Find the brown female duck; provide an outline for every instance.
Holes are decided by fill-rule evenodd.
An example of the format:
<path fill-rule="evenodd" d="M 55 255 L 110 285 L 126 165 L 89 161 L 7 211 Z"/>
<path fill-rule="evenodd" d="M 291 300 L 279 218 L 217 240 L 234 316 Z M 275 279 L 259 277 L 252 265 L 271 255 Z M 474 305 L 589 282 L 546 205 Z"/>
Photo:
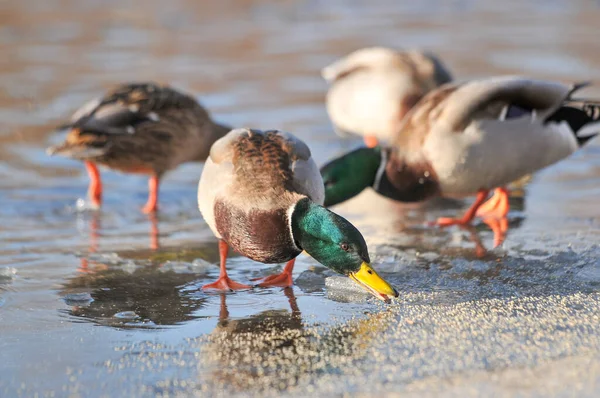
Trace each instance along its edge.
<path fill-rule="evenodd" d="M 97 164 L 120 172 L 144 174 L 149 175 L 149 198 L 142 211 L 148 213 L 157 211 L 159 182 L 166 172 L 185 162 L 206 160 L 212 144 L 229 131 L 229 127 L 215 123 L 204 108 L 192 97 L 167 86 L 163 86 L 152 83 L 133 83 L 118 86 L 103 97 L 89 102 L 76 111 L 69 123 L 61 127 L 70 131 L 62 144 L 48 148 L 48 153 L 52 155 L 56 154 L 84 161 L 90 178 L 88 195 L 94 207 L 100 207 L 102 199 L 102 184 Z"/>

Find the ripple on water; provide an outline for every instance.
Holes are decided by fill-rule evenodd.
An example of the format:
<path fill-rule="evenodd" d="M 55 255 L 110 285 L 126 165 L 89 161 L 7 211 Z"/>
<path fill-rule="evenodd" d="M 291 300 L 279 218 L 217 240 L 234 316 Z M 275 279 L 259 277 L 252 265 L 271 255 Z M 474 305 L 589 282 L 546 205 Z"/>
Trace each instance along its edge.
<path fill-rule="evenodd" d="M 275 294 L 281 294 L 280 289 L 266 289 L 258 288 L 252 290 L 227 293 L 207 290 L 208 291 L 201 291 L 201 294 L 209 296 L 210 299 L 205 308 L 209 310 L 212 308 L 220 308 L 222 301 L 213 299 L 218 296 L 222 298 L 225 296 L 226 304 L 229 310 L 242 311 L 247 310 L 251 312 L 255 312 L 257 308 L 270 308 L 276 299 Z"/>
<path fill-rule="evenodd" d="M 151 328 L 157 326 L 156 323 L 149 319 L 146 319 L 139 315 L 134 311 L 124 311 L 114 314 L 112 318 L 115 322 L 112 323 L 112 326 L 117 326 L 120 324 L 124 327 L 130 327 Z"/>

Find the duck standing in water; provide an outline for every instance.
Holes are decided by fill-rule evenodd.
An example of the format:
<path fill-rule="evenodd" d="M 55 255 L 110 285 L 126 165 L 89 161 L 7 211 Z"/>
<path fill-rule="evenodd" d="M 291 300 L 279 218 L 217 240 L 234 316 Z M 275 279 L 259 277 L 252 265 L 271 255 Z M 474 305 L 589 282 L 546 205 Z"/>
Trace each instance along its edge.
<path fill-rule="evenodd" d="M 219 240 L 220 258 L 220 276 L 216 282 L 204 286 L 203 288 L 224 290 L 243 289 L 251 287 L 233 281 L 227 276 L 226 261 L 229 247 L 250 259 L 264 263 L 288 262 L 281 274 L 265 278 L 259 286 L 291 286 L 295 258 L 304 250 L 323 265 L 354 280 L 378 298 L 385 301 L 398 296 L 397 291 L 377 274 L 370 265 L 368 249 L 360 232 L 344 218 L 322 207 L 324 192 L 323 182 L 309 149 L 303 142 L 290 134 L 278 131 L 264 131 L 236 128 L 212 146 L 199 183 L 198 194 L 199 209 L 210 228 Z"/>
<path fill-rule="evenodd" d="M 423 98 L 406 117 L 391 149 L 361 148 L 332 161 L 321 169 L 326 189 L 325 205 L 330 206 L 344 201 L 356 195 L 369 186 L 384 196 L 400 201 L 411 202 L 422 201 L 435 196 L 456 197 L 475 195 L 477 199 L 461 218 L 439 218 L 435 224 L 442 226 L 470 223 L 488 196 L 489 191 L 557 162 L 571 154 L 600 132 L 600 107 L 599 102 L 573 99 L 572 94 L 586 84 L 572 85 L 514 77 L 497 77 L 460 84 L 449 84 L 436 89 Z M 507 201 L 493 205 L 486 213 L 495 211 L 498 218 L 507 216 L 509 206 Z M 498 113 L 503 113 L 506 117 L 498 119 Z"/>
<path fill-rule="evenodd" d="M 431 54 L 415 50 L 404 52 L 382 47 L 371 47 L 358 50 L 322 69 L 322 77 L 331 84 L 326 99 L 327 111 L 332 122 L 338 131 L 350 132 L 363 136 L 367 147 L 374 147 L 379 143 L 392 141 L 397 133 L 399 125 L 406 114 L 424 95 L 433 89 L 452 80 L 451 74 L 438 58 Z"/>
<path fill-rule="evenodd" d="M 132 83 L 118 86 L 103 97 L 87 103 L 73 115 L 70 122 L 61 128 L 70 130 L 64 143 L 48 148 L 48 153 L 52 155 L 56 154 L 84 161 L 90 178 L 88 196 L 93 206 L 97 207 L 101 205 L 103 192 L 100 174 L 97 166 L 101 165 L 117 171 L 149 175 L 149 198 L 143 210 L 146 214 L 157 211 L 159 183 L 162 177 L 166 172 L 186 162 L 206 160 L 212 144 L 229 131 L 229 127 L 215 123 L 204 108 L 192 97 L 168 87 L 150 83 Z"/>
<path fill-rule="evenodd" d="M 395 141 L 404 117 L 427 93 L 453 80 L 452 75 L 439 58 L 430 53 L 416 50 L 400 51 L 382 47 L 371 47 L 358 50 L 323 69 L 322 76 L 332 85 L 328 91 L 326 101 L 328 113 L 337 131 L 349 131 L 363 136 L 367 147 L 372 148 L 378 145 L 391 143 Z M 495 218 L 495 207 L 507 205 L 509 197 L 508 190 L 504 187 L 498 187 L 491 198 L 480 208 L 479 215 L 485 218 Z M 498 117 L 505 116 L 499 113 Z"/>

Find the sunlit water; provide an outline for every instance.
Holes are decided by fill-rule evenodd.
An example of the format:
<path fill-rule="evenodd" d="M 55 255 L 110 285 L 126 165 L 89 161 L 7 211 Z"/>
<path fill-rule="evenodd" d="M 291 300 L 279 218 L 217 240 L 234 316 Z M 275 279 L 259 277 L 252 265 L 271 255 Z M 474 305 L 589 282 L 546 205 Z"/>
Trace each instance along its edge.
<path fill-rule="evenodd" d="M 461 203 L 438 202 L 425 206 L 400 206 L 368 192 L 336 209 L 363 230 L 376 267 L 401 290 L 401 299 L 387 308 L 360 294 L 333 291 L 324 285 L 330 273 L 309 257 L 301 256 L 296 267 L 294 289 L 261 289 L 225 295 L 204 293 L 200 287 L 218 275 L 216 242 L 196 208 L 196 186 L 203 166 L 189 163 L 167 176 L 162 187 L 160 215 L 154 220 L 137 211 L 146 199 L 146 181 L 140 177 L 104 172 L 105 202 L 102 212 L 82 211 L 76 203 L 85 197 L 87 178 L 80 162 L 45 156 L 45 147 L 63 139 L 49 132 L 81 104 L 117 82 L 155 79 L 194 93 L 218 120 L 232 125 L 289 130 L 308 142 L 318 163 L 359 145 L 361 140 L 342 140 L 332 133 L 323 104 L 326 86 L 318 71 L 338 57 L 363 46 L 423 47 L 440 54 L 459 80 L 495 74 L 524 74 L 563 80 L 600 80 L 600 6 L 592 1 L 336 1 L 112 2 L 90 1 L 20 1 L 0 4 L 0 42 L 3 48 L 0 83 L 0 396 L 77 393 L 83 396 L 185 393 L 284 391 L 302 396 L 305 385 L 323 393 L 399 390 L 420 379 L 513 366 L 530 366 L 564 356 L 599 352 L 598 328 L 585 323 L 573 326 L 578 340 L 571 348 L 542 350 L 538 354 L 501 360 L 499 352 L 521 352 L 519 345 L 498 345 L 460 362 L 468 347 L 441 360 L 430 352 L 442 352 L 395 334 L 406 319 L 428 318 L 416 309 L 492 300 L 517 300 L 534 298 L 556 295 L 577 301 L 582 314 L 598 315 L 596 299 L 600 285 L 599 245 L 600 147 L 594 143 L 563 162 L 536 175 L 522 197 L 514 199 L 510 232 L 504 245 L 479 260 L 474 251 L 476 239 L 490 249 L 493 235 L 484 224 L 471 231 L 427 229 L 424 222 L 459 210 Z M 266 357 L 263 349 L 249 350 L 247 355 L 282 360 L 278 366 L 257 365 L 235 373 L 245 346 L 226 345 L 251 333 L 262 336 L 281 333 L 283 342 Z M 233 256 L 229 262 L 231 277 L 242 282 L 275 272 L 276 268 Z M 310 365 L 286 361 L 285 346 Z M 600 88 L 591 88 L 585 95 L 600 95 Z M 406 362 L 394 363 L 394 349 Z M 360 378 L 370 374 L 377 388 Z M 272 379 L 286 368 L 286 377 Z M 384 364 L 395 363 L 395 373 Z"/>

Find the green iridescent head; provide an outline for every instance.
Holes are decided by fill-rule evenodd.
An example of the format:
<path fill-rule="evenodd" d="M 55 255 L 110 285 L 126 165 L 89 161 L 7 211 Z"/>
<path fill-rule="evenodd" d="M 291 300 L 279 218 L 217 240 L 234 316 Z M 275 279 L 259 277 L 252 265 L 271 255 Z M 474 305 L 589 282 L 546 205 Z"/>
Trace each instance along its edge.
<path fill-rule="evenodd" d="M 347 200 L 357 195 L 366 188 L 373 186 L 382 161 L 381 147 L 375 147 L 373 148 L 360 148 L 331 161 L 321 168 L 321 173 L 325 187 L 325 206 L 329 207 Z"/>
<path fill-rule="evenodd" d="M 298 246 L 322 264 L 338 273 L 348 276 L 378 298 L 387 301 L 392 297 L 398 297 L 398 292 L 375 272 L 371 266 L 367 246 L 361 233 L 346 219 L 305 198 L 297 202 L 291 217 L 292 235 Z"/>

